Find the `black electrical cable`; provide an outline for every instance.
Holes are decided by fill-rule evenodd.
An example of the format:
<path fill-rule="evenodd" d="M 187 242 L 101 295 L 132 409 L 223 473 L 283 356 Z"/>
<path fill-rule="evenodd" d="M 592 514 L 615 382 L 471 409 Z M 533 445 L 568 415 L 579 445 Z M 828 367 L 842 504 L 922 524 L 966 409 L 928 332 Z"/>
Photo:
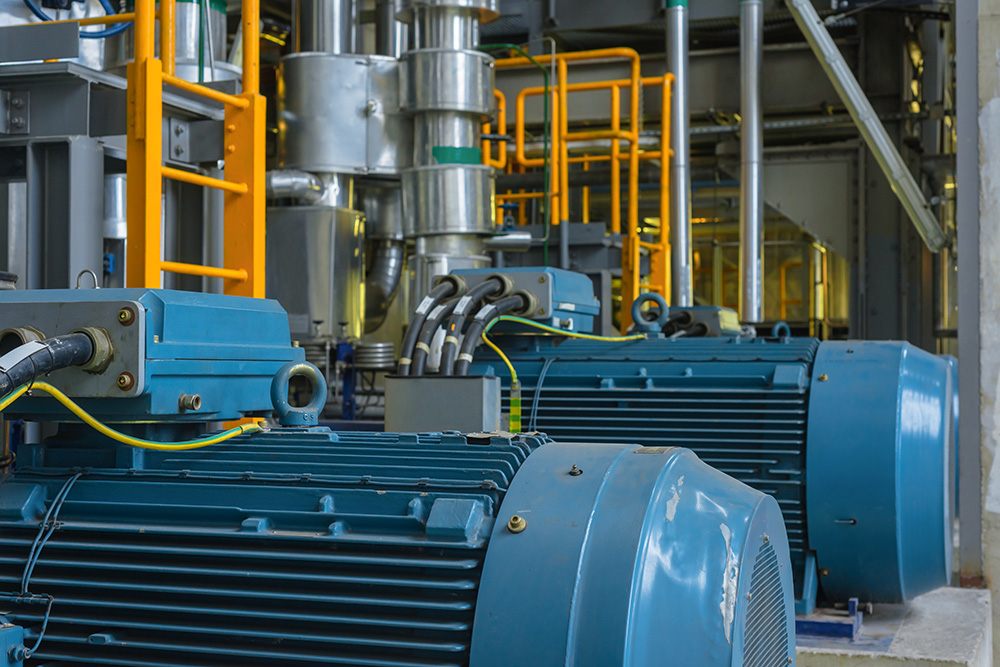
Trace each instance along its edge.
<path fill-rule="evenodd" d="M 687 329 L 683 329 L 672 335 L 671 338 L 696 337 L 705 337 L 709 332 L 708 327 L 703 323 L 698 323 Z"/>
<path fill-rule="evenodd" d="M 689 326 L 692 322 L 693 318 L 690 312 L 685 310 L 670 314 L 661 328 L 662 333 L 669 336 L 674 333 L 679 329 Z"/>
<path fill-rule="evenodd" d="M 413 351 L 427 315 L 435 306 L 443 300 L 457 294 L 463 283 L 457 280 L 449 279 L 441 282 L 432 289 L 424 298 L 415 310 L 409 326 L 403 339 L 400 358 L 396 374 L 403 376 L 410 375 Z"/>
<path fill-rule="evenodd" d="M 27 343 L 16 348 L 0 359 L 0 400 L 8 396 L 19 387 L 33 381 L 38 377 L 60 369 L 86 364 L 94 355 L 94 345 L 90 337 L 83 333 L 73 333 L 47 339 L 38 343 Z M 31 349 L 25 349 L 29 344 Z"/>
<path fill-rule="evenodd" d="M 428 316 L 421 332 L 413 353 L 412 368 L 411 374 L 415 376 L 423 376 L 429 355 L 430 347 L 436 333 L 446 319 L 450 317 L 458 303 L 459 299 L 453 299 L 435 307 Z"/>
<path fill-rule="evenodd" d="M 460 352 L 454 367 L 454 375 L 459 376 L 466 376 L 473 360 L 472 354 L 479 343 L 481 335 L 490 322 L 500 316 L 511 312 L 522 311 L 528 306 L 528 299 L 524 294 L 517 293 L 501 299 L 480 309 L 467 331 Z"/>
<path fill-rule="evenodd" d="M 453 374 L 454 364 L 458 354 L 458 337 L 461 333 L 465 318 L 478 306 L 480 301 L 487 297 L 501 293 L 506 289 L 507 285 L 500 277 L 493 277 L 469 289 L 466 295 L 460 300 L 445 327 L 446 335 L 443 346 L 439 375 L 449 376 Z"/>

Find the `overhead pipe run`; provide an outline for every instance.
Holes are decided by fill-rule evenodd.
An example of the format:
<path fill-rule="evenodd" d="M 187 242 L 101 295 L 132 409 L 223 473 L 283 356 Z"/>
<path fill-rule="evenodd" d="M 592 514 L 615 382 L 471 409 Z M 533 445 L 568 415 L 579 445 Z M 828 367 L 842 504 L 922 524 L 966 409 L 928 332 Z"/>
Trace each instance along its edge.
<path fill-rule="evenodd" d="M 865 140 L 898 198 L 918 232 L 931 252 L 938 252 L 948 245 L 949 241 L 911 172 L 905 163 L 819 16 L 809 0 L 786 0 L 787 5 L 799 27 Z"/>
<path fill-rule="evenodd" d="M 694 305 L 693 292 L 691 210 L 689 157 L 690 153 L 689 130 L 688 72 L 688 0 L 668 0 L 666 17 L 667 69 L 675 78 L 672 91 L 670 129 L 670 145 L 672 154 L 669 160 L 670 206 L 669 211 L 669 236 L 671 247 L 671 305 L 686 307 Z"/>
<path fill-rule="evenodd" d="M 758 323 L 763 321 L 763 228 L 764 216 L 762 160 L 763 154 L 761 87 L 761 73 L 763 30 L 763 0 L 741 0 L 740 5 L 741 120 L 740 234 L 740 317 L 743 322 Z"/>

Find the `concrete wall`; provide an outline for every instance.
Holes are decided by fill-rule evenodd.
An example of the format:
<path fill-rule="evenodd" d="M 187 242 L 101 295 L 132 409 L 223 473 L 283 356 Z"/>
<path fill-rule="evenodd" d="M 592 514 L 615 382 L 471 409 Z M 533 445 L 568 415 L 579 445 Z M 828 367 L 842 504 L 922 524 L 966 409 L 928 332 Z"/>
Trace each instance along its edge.
<path fill-rule="evenodd" d="M 980 271 L 980 424 L 982 443 L 982 467 L 984 480 L 983 549 L 985 582 L 993 596 L 993 636 L 1000 636 L 1000 607 L 996 604 L 1000 590 L 1000 458 L 996 449 L 1000 440 L 1000 406 L 997 401 L 1000 378 L 1000 0 L 979 0 L 978 46 L 979 132 L 980 245 L 979 249 Z M 1000 663 L 1000 648 L 994 642 L 994 663 Z"/>

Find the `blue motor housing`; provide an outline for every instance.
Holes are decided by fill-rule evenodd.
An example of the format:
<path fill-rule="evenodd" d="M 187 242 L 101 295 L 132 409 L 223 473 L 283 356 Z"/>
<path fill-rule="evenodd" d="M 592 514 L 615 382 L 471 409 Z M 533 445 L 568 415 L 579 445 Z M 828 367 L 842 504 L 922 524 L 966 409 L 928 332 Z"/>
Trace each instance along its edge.
<path fill-rule="evenodd" d="M 948 583 L 951 575 L 952 525 L 953 387 L 948 362 L 903 342 L 823 342 L 813 339 L 773 338 L 651 338 L 617 343 L 523 335 L 515 336 L 493 336 L 513 363 L 521 382 L 525 430 L 542 430 L 558 440 L 586 442 L 621 440 L 656 447 L 683 445 L 692 449 L 702 460 L 777 499 L 788 527 L 800 614 L 810 612 L 816 596 L 817 574 L 826 597 L 838 602 L 853 597 L 879 602 L 900 602 Z M 471 374 L 497 375 L 509 381 L 508 369 L 488 348 L 480 347 Z"/>
<path fill-rule="evenodd" d="M 24 629 L 24 651 L 37 647 L 27 664 L 165 666 L 377 665 L 385 667 L 498 666 L 786 665 L 794 658 L 791 579 L 783 521 L 776 500 L 719 473 L 682 448 L 545 443 L 543 436 L 466 437 L 456 434 L 335 433 L 321 428 L 286 428 L 242 437 L 202 449 L 180 452 L 145 451 L 111 443 L 80 426 L 65 425 L 57 438 L 21 450 L 18 469 L 0 482 L 0 585 L 7 621 Z"/>

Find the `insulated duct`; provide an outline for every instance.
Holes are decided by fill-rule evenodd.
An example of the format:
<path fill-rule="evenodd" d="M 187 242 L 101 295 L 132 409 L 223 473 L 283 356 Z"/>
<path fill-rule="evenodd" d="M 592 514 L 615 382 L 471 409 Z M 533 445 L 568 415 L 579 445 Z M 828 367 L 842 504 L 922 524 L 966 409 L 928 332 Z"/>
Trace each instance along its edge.
<path fill-rule="evenodd" d="M 672 93 L 670 127 L 670 146 L 673 153 L 669 160 L 670 204 L 669 213 L 669 238 L 671 246 L 671 303 L 676 306 L 693 306 L 692 244 L 689 153 L 688 50 L 688 0 L 668 0 L 666 24 L 667 68 L 675 77 Z"/>
<path fill-rule="evenodd" d="M 741 119 L 740 235 L 740 317 L 743 322 L 759 323 L 763 321 L 763 231 L 764 212 L 763 189 L 763 151 L 761 85 L 761 72 L 763 29 L 763 0 L 741 0 L 740 6 Z"/>
<path fill-rule="evenodd" d="M 399 187 L 388 185 L 365 190 L 361 197 L 367 220 L 366 228 L 368 240 L 374 243 L 373 258 L 366 273 L 365 310 L 365 331 L 370 334 L 381 326 L 398 289 L 405 263 L 405 242 L 403 232 L 401 195 Z"/>
<path fill-rule="evenodd" d="M 266 173 L 265 178 L 265 191 L 268 199 L 277 199 L 288 198 L 302 200 L 310 204 L 315 204 L 323 199 L 323 183 L 320 178 L 306 171 L 290 170 L 273 170 Z"/>
<path fill-rule="evenodd" d="M 862 89 L 813 6 L 809 0 L 785 0 L 796 22 L 854 121 L 916 229 L 931 252 L 938 252 L 949 244 L 949 239 L 942 230 L 919 186 L 885 129 Z"/>
<path fill-rule="evenodd" d="M 413 117 L 413 166 L 401 173 L 405 235 L 415 239 L 414 274 L 414 293 L 427 293 L 435 277 L 456 268 L 476 268 L 490 265 L 483 246 L 494 230 L 493 168 L 482 164 L 480 129 L 493 110 L 493 77 L 492 58 L 476 50 L 479 40 L 479 23 L 497 18 L 497 0 L 405 0 L 398 19 L 413 23 L 415 47 L 403 55 L 400 66 L 401 107 Z"/>

